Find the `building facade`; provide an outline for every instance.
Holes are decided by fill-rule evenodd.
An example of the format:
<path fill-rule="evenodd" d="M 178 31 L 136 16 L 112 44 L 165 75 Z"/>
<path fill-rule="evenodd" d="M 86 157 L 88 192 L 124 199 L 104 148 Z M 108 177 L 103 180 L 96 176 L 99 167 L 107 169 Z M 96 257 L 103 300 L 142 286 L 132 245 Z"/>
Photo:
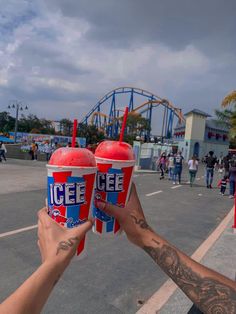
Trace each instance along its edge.
<path fill-rule="evenodd" d="M 180 151 L 182 151 L 183 156 L 186 160 L 190 158 L 194 155 L 201 158 L 208 154 L 209 151 L 214 151 L 214 153 L 217 157 L 224 156 L 228 154 L 229 144 L 229 130 L 226 128 L 220 125 L 218 121 L 213 119 L 209 119 L 211 116 L 204 112 L 197 109 L 195 109 L 185 114 L 186 120 L 185 122 L 177 125 L 174 131 L 174 141 L 178 142 L 178 146 Z"/>

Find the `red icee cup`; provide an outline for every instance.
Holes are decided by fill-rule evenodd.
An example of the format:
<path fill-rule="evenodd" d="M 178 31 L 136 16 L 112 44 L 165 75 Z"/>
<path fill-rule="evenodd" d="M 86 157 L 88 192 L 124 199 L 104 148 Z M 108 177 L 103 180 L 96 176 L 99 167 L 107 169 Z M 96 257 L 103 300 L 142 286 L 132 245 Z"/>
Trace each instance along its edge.
<path fill-rule="evenodd" d="M 121 207 L 124 207 L 127 202 L 129 196 L 132 180 L 132 176 L 135 163 L 135 156 L 132 148 L 128 143 L 115 141 L 105 141 L 100 143 L 95 152 L 95 157 L 98 170 L 96 179 L 95 190 L 95 201 L 93 205 L 93 217 L 96 219 L 93 227 L 93 232 L 103 235 L 107 234 L 112 235 L 119 234 L 120 226 L 117 220 L 113 217 L 109 216 L 95 206 L 96 204 L 96 200 L 103 200 Z"/>
<path fill-rule="evenodd" d="M 47 193 L 48 197 L 48 212 L 51 217 L 60 224 L 68 228 L 73 228 L 85 222 L 88 218 L 93 192 L 95 177 L 97 170 L 94 155 L 89 150 L 81 148 L 58 148 L 53 154 L 47 167 L 48 171 Z M 84 250 L 85 242 L 84 238 L 80 243 L 77 250 L 77 256 Z"/>

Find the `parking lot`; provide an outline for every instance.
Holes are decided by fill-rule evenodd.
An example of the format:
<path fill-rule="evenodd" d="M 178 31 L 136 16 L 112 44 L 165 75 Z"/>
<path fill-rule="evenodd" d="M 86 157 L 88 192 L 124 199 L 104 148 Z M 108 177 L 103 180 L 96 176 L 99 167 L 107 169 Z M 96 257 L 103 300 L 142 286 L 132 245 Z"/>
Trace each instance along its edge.
<path fill-rule="evenodd" d="M 120 313 L 135 313 L 148 298 L 166 281 L 167 277 L 144 252 L 130 244 L 124 235 L 113 238 L 103 239 L 91 232 L 87 238 L 87 255 L 81 260 L 74 260 L 57 285 L 42 313 L 56 313 L 60 314 L 81 313 L 111 314 Z M 40 264 L 40 256 L 37 246 L 37 230 L 35 226 L 37 222 L 36 212 L 44 205 L 46 194 L 46 172 L 45 163 L 41 162 L 13 160 L 9 160 L 6 164 L 0 164 L 0 209 L 1 213 L 0 228 L 0 247 L 1 251 L 0 260 L 0 297 L 1 301 L 19 286 Z M 218 189 L 206 189 L 204 185 L 204 170 L 202 165 L 197 176 L 196 186 L 191 189 L 187 183 L 188 179 L 186 169 L 183 174 L 183 183 L 179 185 L 174 185 L 166 179 L 160 181 L 157 173 L 135 173 L 134 180 L 148 221 L 154 230 L 188 254 L 192 254 L 215 228 L 232 207 L 233 201 L 226 196 L 221 196 Z M 220 174 L 216 173 L 214 187 Z"/>

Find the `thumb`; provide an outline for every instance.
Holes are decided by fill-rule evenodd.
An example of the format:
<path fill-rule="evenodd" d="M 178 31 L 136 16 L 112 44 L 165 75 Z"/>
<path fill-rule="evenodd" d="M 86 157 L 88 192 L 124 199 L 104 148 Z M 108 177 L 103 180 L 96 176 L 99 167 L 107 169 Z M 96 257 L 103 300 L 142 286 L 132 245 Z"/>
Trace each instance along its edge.
<path fill-rule="evenodd" d="M 112 216 L 119 220 L 120 219 L 122 219 L 124 211 L 124 208 L 120 207 L 117 206 L 106 202 L 97 201 L 96 203 L 96 207 L 103 211 L 110 216 Z"/>
<path fill-rule="evenodd" d="M 93 224 L 93 219 L 91 218 L 90 217 L 87 221 L 77 227 L 73 228 L 72 228 L 71 232 L 72 231 L 74 236 L 79 236 L 77 237 L 83 238 L 86 233 L 92 228 Z"/>

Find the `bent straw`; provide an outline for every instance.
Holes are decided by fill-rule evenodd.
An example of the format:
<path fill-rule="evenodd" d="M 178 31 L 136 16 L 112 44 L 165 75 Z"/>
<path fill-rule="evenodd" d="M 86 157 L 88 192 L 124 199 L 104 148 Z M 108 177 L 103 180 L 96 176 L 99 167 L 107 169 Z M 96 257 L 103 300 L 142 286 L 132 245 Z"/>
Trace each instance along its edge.
<path fill-rule="evenodd" d="M 73 126 L 73 130 L 72 141 L 72 145 L 70 146 L 75 147 L 76 140 L 77 130 L 77 119 L 74 119 Z"/>
<path fill-rule="evenodd" d="M 125 108 L 125 113 L 124 113 L 122 126 L 120 134 L 119 142 L 122 142 L 124 137 L 124 133 L 126 125 L 128 114 L 128 107 Z"/>

